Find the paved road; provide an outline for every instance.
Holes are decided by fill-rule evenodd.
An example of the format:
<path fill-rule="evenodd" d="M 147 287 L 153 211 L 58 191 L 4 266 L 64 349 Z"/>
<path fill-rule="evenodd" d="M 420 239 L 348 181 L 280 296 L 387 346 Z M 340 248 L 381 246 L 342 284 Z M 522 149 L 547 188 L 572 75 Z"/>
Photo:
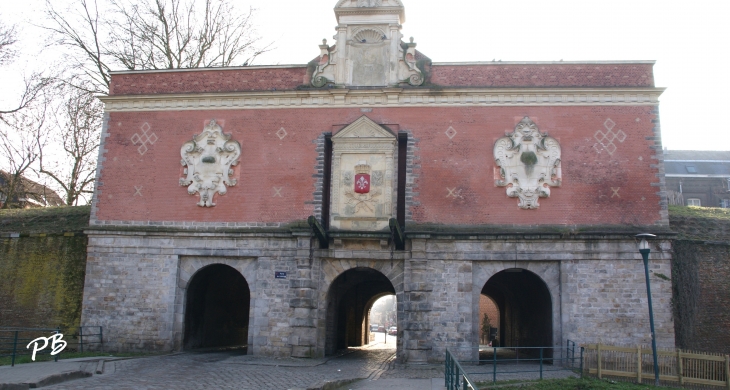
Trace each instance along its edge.
<path fill-rule="evenodd" d="M 429 384 L 432 377 L 443 377 L 443 371 L 437 366 L 413 369 L 394 367 L 395 345 L 378 343 L 367 347 L 353 349 L 351 353 L 330 360 L 300 359 L 281 359 L 265 358 L 243 355 L 239 352 L 190 353 L 183 354 L 107 362 L 103 374 L 50 386 L 49 389 L 192 389 L 210 388 L 215 389 L 308 389 L 329 381 L 356 378 L 363 378 L 362 384 L 379 382 L 387 384 L 395 379 L 401 380 L 401 387 L 411 378 L 427 379 Z M 414 382 L 412 389 L 431 389 L 421 386 L 420 382 Z"/>

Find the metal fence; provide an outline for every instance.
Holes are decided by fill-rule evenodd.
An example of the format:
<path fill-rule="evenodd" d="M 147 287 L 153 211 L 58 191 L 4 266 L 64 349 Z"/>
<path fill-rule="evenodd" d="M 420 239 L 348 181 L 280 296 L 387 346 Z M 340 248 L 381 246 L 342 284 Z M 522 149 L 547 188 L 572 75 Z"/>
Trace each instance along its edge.
<path fill-rule="evenodd" d="M 92 350 L 99 350 L 103 352 L 103 330 L 101 326 L 82 326 L 68 330 L 71 332 L 64 332 L 64 328 L 33 328 L 11 327 L 0 327 L 0 358 L 10 358 L 12 367 L 20 357 L 33 355 L 33 344 L 35 340 L 40 345 L 45 345 L 45 347 L 36 351 L 36 360 L 48 360 L 43 355 L 52 355 L 55 362 L 65 353 L 82 352 Z M 65 348 L 54 355 L 52 348 L 53 337 L 58 334 L 62 334 L 57 339 L 66 342 Z M 46 338 L 47 344 L 39 338 Z"/>
<path fill-rule="evenodd" d="M 569 340 L 565 347 L 480 347 L 479 360 L 460 360 L 458 363 L 451 353 L 447 352 L 446 379 L 447 389 L 451 389 L 449 385 L 449 377 L 458 387 L 460 377 L 466 378 L 475 383 L 490 382 L 495 383 L 499 380 L 526 380 L 567 377 L 582 372 L 583 354 L 583 348 L 577 347 L 574 342 Z M 458 368 L 451 368 L 449 364 L 458 366 Z M 452 359 L 456 363 L 450 363 Z"/>
<path fill-rule="evenodd" d="M 446 349 L 445 368 L 445 386 L 447 390 L 466 390 L 470 389 L 474 390 L 478 389 L 473 381 L 469 378 L 467 373 L 463 369 L 459 362 L 448 349 Z"/>

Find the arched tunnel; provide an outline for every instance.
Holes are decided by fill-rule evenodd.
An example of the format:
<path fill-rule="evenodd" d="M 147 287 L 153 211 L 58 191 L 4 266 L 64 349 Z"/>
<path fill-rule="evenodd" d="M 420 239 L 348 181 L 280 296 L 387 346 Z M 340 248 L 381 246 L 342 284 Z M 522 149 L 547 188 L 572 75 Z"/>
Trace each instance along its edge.
<path fill-rule="evenodd" d="M 341 349 L 366 345 L 369 341 L 369 333 L 368 314 L 375 301 L 381 297 L 395 294 L 395 290 L 389 279 L 381 273 L 371 268 L 359 267 L 345 271 L 334 280 L 327 294 L 326 335 L 325 354 L 330 355 Z"/>
<path fill-rule="evenodd" d="M 517 268 L 513 268 L 499 272 L 490 278 L 480 293 L 492 298 L 499 308 L 499 346 L 514 347 L 547 347 L 552 346 L 553 339 L 552 312 L 552 301 L 549 290 L 541 278 L 529 271 Z"/>
<path fill-rule="evenodd" d="M 243 276 L 236 270 L 229 266 L 221 264 L 213 264 L 202 269 L 195 274 L 191 280 L 187 291 L 185 315 L 184 348 L 188 349 L 212 347 L 242 346 L 247 345 L 249 321 L 250 293 L 249 285 Z"/>

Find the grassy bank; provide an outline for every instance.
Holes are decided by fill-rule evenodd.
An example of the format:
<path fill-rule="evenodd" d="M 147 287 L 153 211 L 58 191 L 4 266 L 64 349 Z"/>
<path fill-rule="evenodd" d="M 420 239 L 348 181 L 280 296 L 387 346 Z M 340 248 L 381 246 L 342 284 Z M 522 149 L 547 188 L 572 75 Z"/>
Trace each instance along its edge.
<path fill-rule="evenodd" d="M 513 383 L 514 386 L 523 389 L 548 390 L 633 390 L 655 388 L 654 386 L 643 385 L 605 380 L 600 380 L 592 378 L 569 378 L 567 379 L 558 379 Z M 495 386 L 490 383 L 478 383 L 479 388 L 483 389 L 510 388 L 509 383 L 498 383 Z"/>

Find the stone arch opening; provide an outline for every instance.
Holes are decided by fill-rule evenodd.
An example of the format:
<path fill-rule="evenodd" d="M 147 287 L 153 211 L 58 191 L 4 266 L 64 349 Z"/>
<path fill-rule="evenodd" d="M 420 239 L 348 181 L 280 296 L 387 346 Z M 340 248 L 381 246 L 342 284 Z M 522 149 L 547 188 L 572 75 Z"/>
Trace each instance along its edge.
<path fill-rule="evenodd" d="M 483 287 L 481 294 L 485 295 L 492 299 L 499 309 L 498 341 L 499 346 L 512 347 L 549 347 L 553 345 L 553 322 L 552 299 L 547 285 L 539 276 L 525 269 L 514 268 L 502 271 L 492 276 Z"/>
<path fill-rule="evenodd" d="M 368 344 L 370 330 L 369 313 L 376 300 L 387 295 L 395 295 L 395 290 L 393 285 L 387 277 L 378 271 L 370 268 L 358 267 L 346 271 L 339 275 L 332 283 L 327 294 L 326 335 L 325 354 L 330 355 L 339 350 Z"/>
<path fill-rule="evenodd" d="M 250 297 L 250 288 L 245 278 L 236 270 L 228 265 L 220 264 L 213 264 L 199 270 L 192 278 L 187 289 L 186 302 L 184 342 L 184 349 L 189 349 L 217 347 L 247 346 L 249 321 Z"/>

